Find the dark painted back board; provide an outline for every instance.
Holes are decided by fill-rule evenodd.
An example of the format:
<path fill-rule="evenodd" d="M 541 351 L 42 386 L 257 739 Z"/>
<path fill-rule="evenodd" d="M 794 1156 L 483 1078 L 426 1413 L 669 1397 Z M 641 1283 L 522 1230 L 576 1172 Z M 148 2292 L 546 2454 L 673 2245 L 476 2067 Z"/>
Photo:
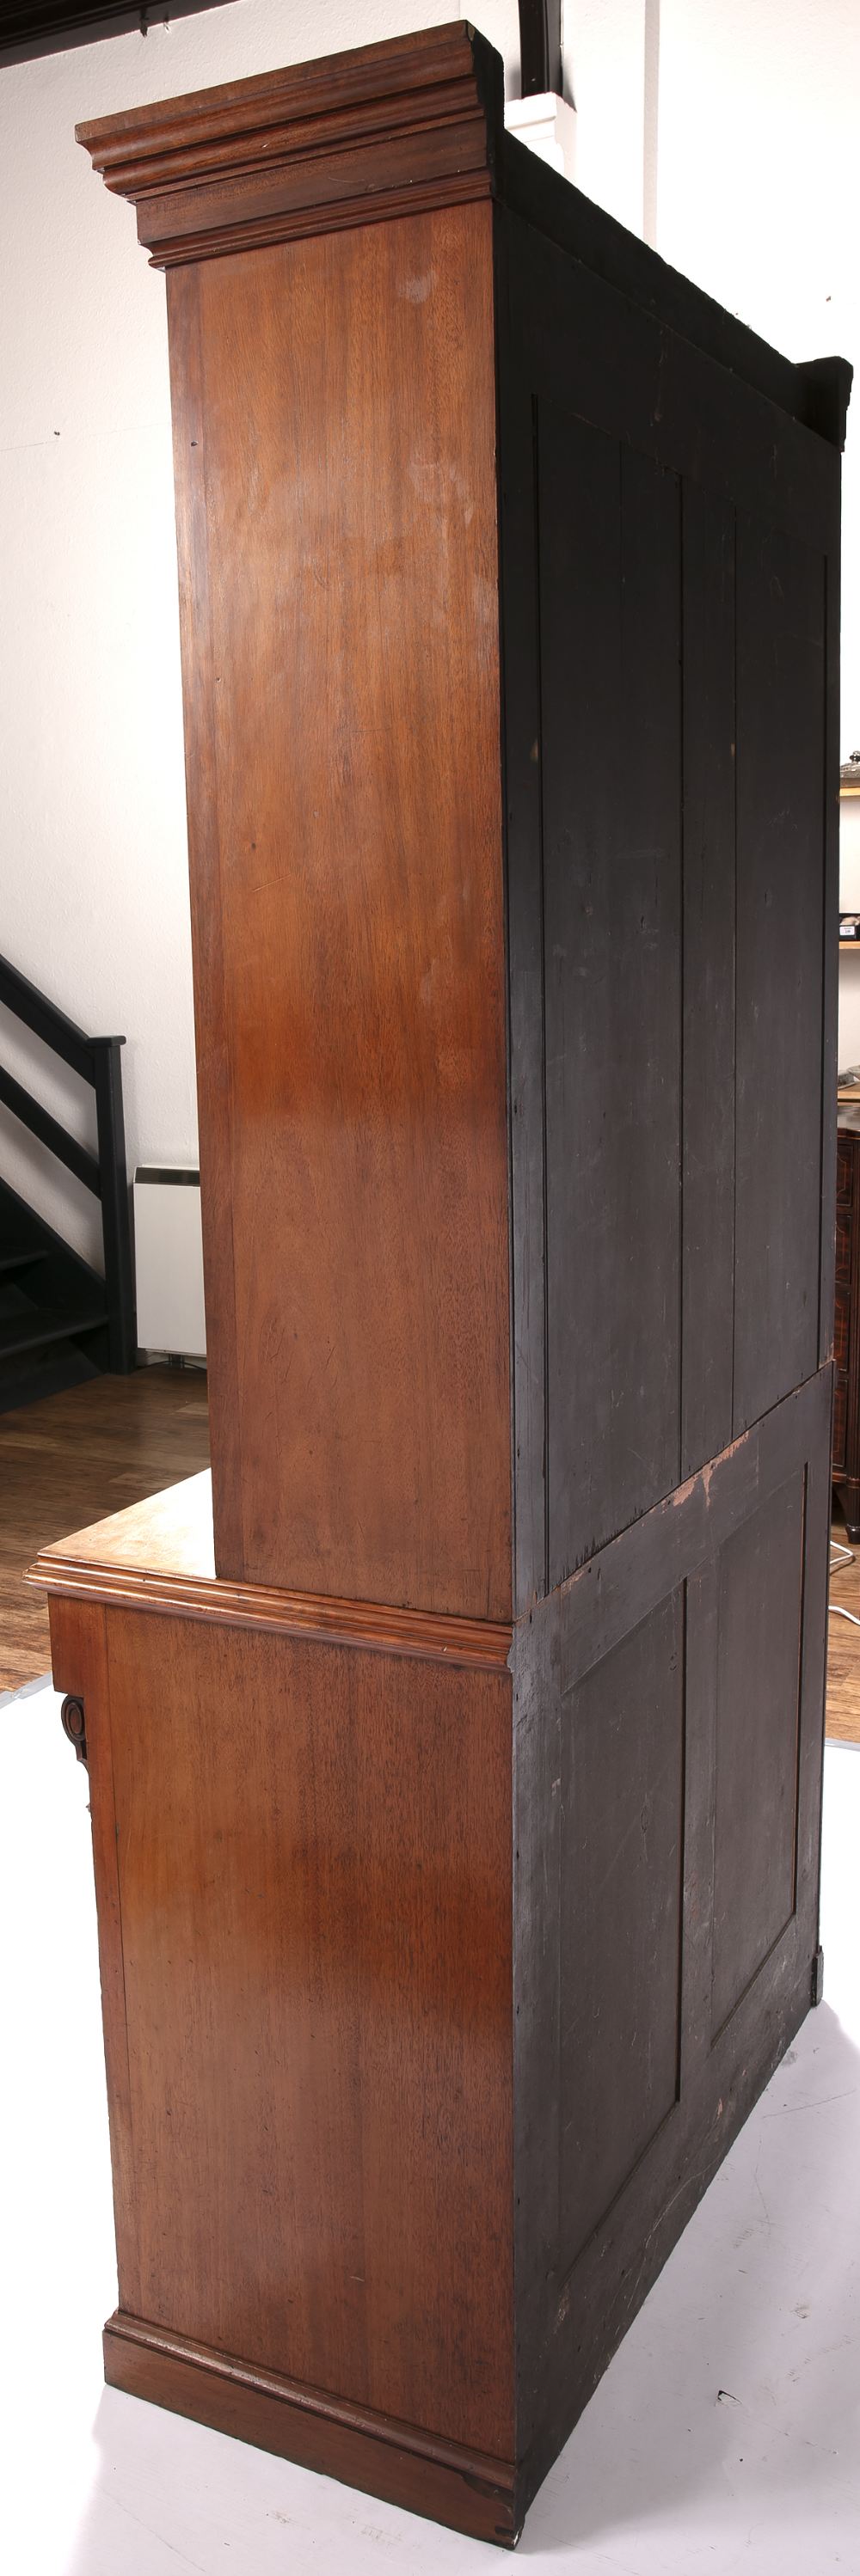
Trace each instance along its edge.
<path fill-rule="evenodd" d="M 512 1190 L 517 1601 L 521 1608 L 556 1586 L 814 1372 L 827 1351 L 832 1252 L 822 1206 L 831 1156 L 821 1074 L 833 1031 L 825 971 L 832 884 L 834 569 L 838 561 L 838 460 L 824 440 L 510 215 L 498 219 L 508 908 L 511 1002 Z"/>

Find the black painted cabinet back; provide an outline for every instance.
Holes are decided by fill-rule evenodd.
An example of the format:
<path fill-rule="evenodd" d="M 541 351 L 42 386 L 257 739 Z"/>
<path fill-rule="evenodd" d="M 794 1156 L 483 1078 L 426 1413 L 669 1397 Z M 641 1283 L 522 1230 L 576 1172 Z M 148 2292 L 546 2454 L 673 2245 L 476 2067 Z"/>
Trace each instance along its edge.
<path fill-rule="evenodd" d="M 828 736 L 838 661 L 839 464 L 831 447 L 511 216 L 501 219 L 503 535 L 514 1147 L 514 1271 L 519 1608 L 550 1589 L 808 1376 L 831 1350 L 832 1238 L 822 1239 L 822 1187 L 833 1205 L 833 1117 L 823 1126 L 822 1059 L 833 1043 L 824 979 L 828 857 L 835 846 L 836 792 L 828 796 Z M 530 643 L 535 671 L 521 686 Z"/>
<path fill-rule="evenodd" d="M 516 1499 L 516 2061 L 520 2440 L 539 2476 L 808 2005 L 816 1941 L 832 1329 L 835 1051 L 828 935 L 835 894 L 839 465 L 835 449 L 511 213 L 497 216 L 511 1069 Z"/>

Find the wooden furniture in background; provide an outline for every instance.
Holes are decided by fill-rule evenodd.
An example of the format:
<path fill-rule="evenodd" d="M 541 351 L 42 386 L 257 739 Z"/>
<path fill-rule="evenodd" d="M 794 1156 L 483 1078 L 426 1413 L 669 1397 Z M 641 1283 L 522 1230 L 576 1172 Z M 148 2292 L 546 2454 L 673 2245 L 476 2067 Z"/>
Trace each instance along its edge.
<path fill-rule="evenodd" d="M 214 1539 L 202 1487 L 46 1553 L 55 1670 L 89 1750 L 121 2278 L 105 2363 L 115 2383 L 505 2543 L 704 2187 L 815 1994 L 833 1296 L 836 836 L 839 472 L 847 371 L 790 367 L 504 135 L 500 63 L 463 24 L 103 122 L 82 137 L 169 278 L 212 1422 Z"/>
<path fill-rule="evenodd" d="M 833 1423 L 832 1475 L 850 1543 L 860 1542 L 860 1114 L 844 1106 L 840 1109 L 837 1148 L 837 1216 L 835 1292 L 835 1369 Z"/>

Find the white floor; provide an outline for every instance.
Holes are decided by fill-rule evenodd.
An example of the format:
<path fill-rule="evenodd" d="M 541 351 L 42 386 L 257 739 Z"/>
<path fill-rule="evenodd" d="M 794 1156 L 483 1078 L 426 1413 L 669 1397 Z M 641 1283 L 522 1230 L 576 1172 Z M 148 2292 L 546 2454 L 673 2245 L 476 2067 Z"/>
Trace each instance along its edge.
<path fill-rule="evenodd" d="M 579 2576 L 731 2576 L 860 2575 L 860 1750 L 829 1748 L 826 1763 L 824 1917 L 826 2004 L 810 2018 L 679 2245 L 529 2515 L 518 2555 Z M 310 2576 L 311 2570 L 461 2575 L 494 2565 L 485 2548 L 102 2387 L 99 2328 L 116 2299 L 86 1778 L 60 1734 L 58 1704 L 47 1686 L 7 1703 L 1 1862 L 9 2088 L 2 2122 L 3 2202 L 12 2248 L 5 2267 L 2 2520 L 9 2576 Z"/>

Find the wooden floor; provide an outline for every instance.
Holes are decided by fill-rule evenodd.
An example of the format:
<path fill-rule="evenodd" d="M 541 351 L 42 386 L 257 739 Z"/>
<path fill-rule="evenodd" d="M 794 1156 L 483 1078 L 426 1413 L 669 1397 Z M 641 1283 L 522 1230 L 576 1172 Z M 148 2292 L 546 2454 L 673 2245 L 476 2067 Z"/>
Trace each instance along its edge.
<path fill-rule="evenodd" d="M 860 1628 L 837 1613 L 846 1608 L 860 1621 L 860 1545 L 852 1553 L 854 1562 L 843 1566 L 835 1556 L 836 1547 L 847 1547 L 846 1533 L 841 1520 L 835 1518 L 832 1528 L 833 1545 L 830 1592 L 831 1608 L 828 1620 L 828 1672 L 826 1732 L 830 1739 L 860 1746 Z"/>
<path fill-rule="evenodd" d="M 103 1377 L 0 1417 L 0 1690 L 14 1689 L 50 1668 L 47 1606 L 43 1597 L 23 1583 L 23 1572 L 44 1544 L 100 1519 L 205 1468 L 209 1462 L 206 1373 L 150 1367 L 123 1377 Z"/>

